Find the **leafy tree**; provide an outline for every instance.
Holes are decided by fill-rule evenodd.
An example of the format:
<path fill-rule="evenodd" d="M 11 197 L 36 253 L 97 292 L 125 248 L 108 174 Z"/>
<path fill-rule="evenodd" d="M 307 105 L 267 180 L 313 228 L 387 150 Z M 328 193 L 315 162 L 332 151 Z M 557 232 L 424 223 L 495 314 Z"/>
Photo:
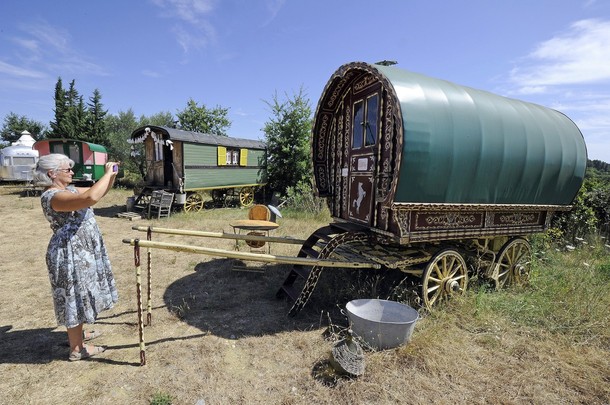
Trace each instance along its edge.
<path fill-rule="evenodd" d="M 214 135 L 227 136 L 226 130 L 230 127 L 231 121 L 227 118 L 228 114 L 228 108 L 223 108 L 219 106 L 213 109 L 208 109 L 203 103 L 200 107 L 193 99 L 189 99 L 187 106 L 184 110 L 178 112 L 177 116 L 180 129 Z"/>
<path fill-rule="evenodd" d="M 272 117 L 264 126 L 263 130 L 266 136 L 268 159 L 267 167 L 270 187 L 286 197 L 287 189 L 296 187 L 303 183 L 309 183 L 312 176 L 312 168 L 310 156 L 310 141 L 312 125 L 312 110 L 302 86 L 298 93 L 294 94 L 290 98 L 287 94 L 284 100 L 279 99 L 277 93 L 273 95 L 272 100 L 264 102 L 271 108 Z"/>
<path fill-rule="evenodd" d="M 89 100 L 86 118 L 87 118 L 87 129 L 86 133 L 87 137 L 86 141 L 99 144 L 103 144 L 107 143 L 107 137 L 104 117 L 107 113 L 107 110 L 104 110 L 101 101 L 101 94 L 98 89 L 95 89 Z"/>
<path fill-rule="evenodd" d="M 138 126 L 149 125 L 163 126 L 170 127 L 175 127 L 175 122 L 176 122 L 174 118 L 170 112 L 160 112 L 148 117 L 144 115 L 141 116 L 139 120 Z"/>
<path fill-rule="evenodd" d="M 589 197 L 590 193 L 599 187 L 599 182 L 586 177 L 572 204 L 572 210 L 560 212 L 555 214 L 552 221 L 553 234 L 561 239 L 570 243 L 575 243 L 576 238 L 585 238 L 594 234 L 600 225 L 600 219 L 596 215 L 596 210 L 591 204 Z"/>
<path fill-rule="evenodd" d="M 608 184 L 604 186 L 596 187 L 586 193 L 586 204 L 590 206 L 595 215 L 600 233 L 607 238 L 610 236 L 610 188 Z"/>
<path fill-rule="evenodd" d="M 607 163 L 599 160 L 588 160 L 587 164 L 587 168 L 594 168 L 601 171 L 605 172 L 609 172 L 610 170 L 610 164 Z"/>
<path fill-rule="evenodd" d="M 28 131 L 34 139 L 38 140 L 43 138 L 47 131 L 46 127 L 41 123 L 30 119 L 23 115 L 19 116 L 11 111 L 4 119 L 3 127 L 0 131 L 0 138 L 8 143 L 16 142 L 20 138 L 22 131 Z"/>
<path fill-rule="evenodd" d="M 104 118 L 104 127 L 106 132 L 105 136 L 110 160 L 120 161 L 123 168 L 132 171 L 138 171 L 137 166 L 130 164 L 131 160 L 130 155 L 130 145 L 128 141 L 130 134 L 137 126 L 137 120 L 132 110 L 130 109 L 125 112 L 121 111 L 116 115 L 106 115 Z"/>

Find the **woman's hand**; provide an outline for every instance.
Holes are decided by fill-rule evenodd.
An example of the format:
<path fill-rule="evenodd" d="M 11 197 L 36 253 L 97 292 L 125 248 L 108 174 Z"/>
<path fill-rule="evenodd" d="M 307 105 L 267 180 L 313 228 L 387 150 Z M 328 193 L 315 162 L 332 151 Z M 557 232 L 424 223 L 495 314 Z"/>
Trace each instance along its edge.
<path fill-rule="evenodd" d="M 110 174 L 116 176 L 118 172 L 119 165 L 118 162 L 107 162 L 105 165 L 105 174 Z M 116 171 L 115 169 L 116 167 Z"/>

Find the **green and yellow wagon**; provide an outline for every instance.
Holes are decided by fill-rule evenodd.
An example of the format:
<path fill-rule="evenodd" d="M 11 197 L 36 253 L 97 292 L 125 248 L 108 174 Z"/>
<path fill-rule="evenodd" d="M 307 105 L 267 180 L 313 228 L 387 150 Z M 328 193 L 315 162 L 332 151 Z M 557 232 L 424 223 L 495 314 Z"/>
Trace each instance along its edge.
<path fill-rule="evenodd" d="M 161 189 L 175 194 L 175 204 L 183 206 L 186 211 L 198 211 L 204 208 L 204 194 L 209 193 L 216 205 L 226 205 L 232 201 L 238 201 L 241 206 L 253 205 L 255 192 L 260 190 L 266 185 L 266 147 L 262 141 L 204 134 L 162 126 L 147 125 L 138 128 L 132 132 L 130 142 L 135 143 L 143 143 L 146 162 L 146 184 L 134 203 L 138 205 L 147 203 L 152 191 Z"/>

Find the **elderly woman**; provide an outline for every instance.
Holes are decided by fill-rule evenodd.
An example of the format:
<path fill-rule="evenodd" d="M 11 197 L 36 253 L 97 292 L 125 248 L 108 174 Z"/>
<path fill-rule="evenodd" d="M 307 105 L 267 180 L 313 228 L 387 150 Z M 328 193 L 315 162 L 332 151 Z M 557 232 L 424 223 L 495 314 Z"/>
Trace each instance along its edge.
<path fill-rule="evenodd" d="M 51 154 L 40 157 L 35 169 L 34 178 L 36 183 L 45 187 L 41 197 L 41 203 L 44 215 L 49 222 L 54 233 L 48 245 L 46 260 L 52 290 L 55 313 L 58 325 L 66 325 L 70 350 L 69 360 L 73 361 L 87 358 L 105 351 L 107 347 L 84 344 L 84 341 L 97 337 L 101 333 L 93 331 L 84 332 L 83 323 L 93 324 L 100 312 L 112 308 L 119 298 L 106 248 L 91 207 L 101 200 L 111 188 L 114 182 L 118 165 L 113 162 L 106 163 L 104 175 L 90 188 L 73 187 L 72 182 L 74 161 L 62 154 Z"/>

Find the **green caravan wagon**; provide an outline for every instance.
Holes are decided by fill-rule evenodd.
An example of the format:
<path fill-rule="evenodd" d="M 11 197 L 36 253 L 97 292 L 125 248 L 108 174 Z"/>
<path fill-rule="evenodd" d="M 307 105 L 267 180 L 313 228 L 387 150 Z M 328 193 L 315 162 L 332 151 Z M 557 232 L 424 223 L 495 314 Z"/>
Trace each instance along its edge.
<path fill-rule="evenodd" d="M 175 194 L 174 204 L 183 206 L 186 211 L 200 211 L 204 206 L 203 192 L 209 191 L 216 205 L 225 205 L 237 199 L 242 206 L 253 205 L 255 192 L 266 184 L 266 146 L 261 141 L 210 135 L 162 126 L 147 125 L 138 128 L 131 133 L 131 143 L 143 143 L 146 162 L 146 185 L 135 201 L 136 206 L 146 204 L 153 191 L 161 189 Z"/>
<path fill-rule="evenodd" d="M 332 257 L 348 250 L 391 269 L 397 269 L 416 278 L 420 303 L 427 307 L 465 290 L 470 273 L 466 260 L 499 287 L 528 280 L 531 253 L 527 235 L 546 230 L 555 212 L 568 210 L 584 179 L 587 157 L 585 142 L 579 129 L 567 116 L 555 110 L 410 72 L 387 63 L 372 64 L 355 62 L 341 66 L 329 79 L 318 102 L 313 129 L 312 156 L 317 193 L 327 200 L 334 222 L 314 233 L 303 246 L 299 256 Z M 305 305 L 322 268 L 303 269 L 296 265 L 278 293 L 294 300 L 293 313 Z"/>
<path fill-rule="evenodd" d="M 79 140 L 59 138 L 48 138 L 34 143 L 33 149 L 38 151 L 40 156 L 56 153 L 64 154 L 75 162 L 73 169 L 74 173 L 73 182 L 78 185 L 91 185 L 102 177 L 105 171 L 105 165 L 108 160 L 107 150 L 104 146 Z"/>

